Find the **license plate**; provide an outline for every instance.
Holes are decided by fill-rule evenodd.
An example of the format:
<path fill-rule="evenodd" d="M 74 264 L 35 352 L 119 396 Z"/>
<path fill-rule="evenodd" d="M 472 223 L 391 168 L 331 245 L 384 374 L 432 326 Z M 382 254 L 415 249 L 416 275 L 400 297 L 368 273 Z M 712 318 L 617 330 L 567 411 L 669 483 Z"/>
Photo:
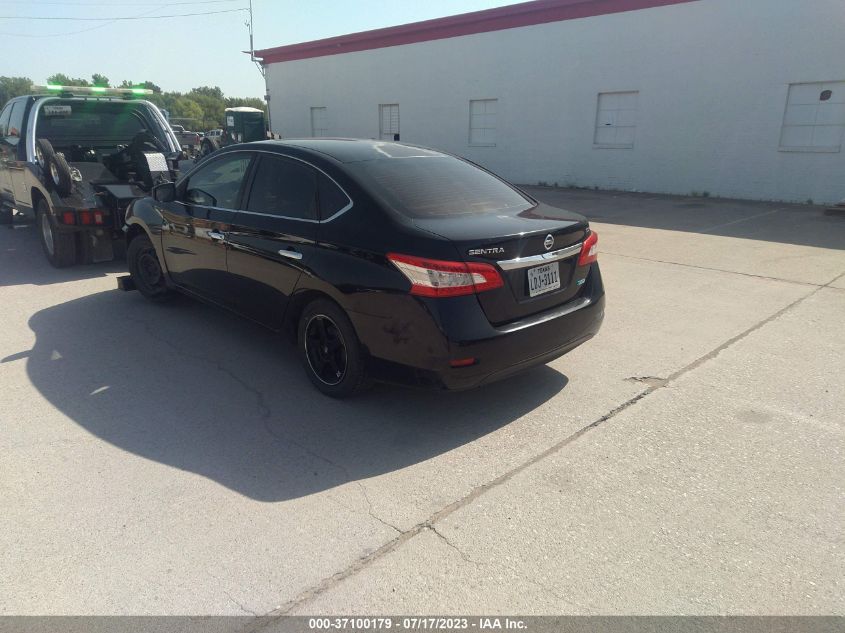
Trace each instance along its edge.
<path fill-rule="evenodd" d="M 556 262 L 533 268 L 527 270 L 528 278 L 529 297 L 534 297 L 560 288 L 559 264 Z"/>

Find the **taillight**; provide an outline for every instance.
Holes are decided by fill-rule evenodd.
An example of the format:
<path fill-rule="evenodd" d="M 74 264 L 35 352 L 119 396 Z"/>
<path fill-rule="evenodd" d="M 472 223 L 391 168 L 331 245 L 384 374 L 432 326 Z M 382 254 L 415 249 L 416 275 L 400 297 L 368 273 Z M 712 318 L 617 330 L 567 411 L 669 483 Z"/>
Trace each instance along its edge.
<path fill-rule="evenodd" d="M 444 261 L 392 253 L 388 253 L 387 257 L 411 282 L 411 294 L 430 297 L 442 297 L 466 295 L 502 287 L 503 280 L 496 268 L 490 264 L 471 262 Z"/>
<path fill-rule="evenodd" d="M 592 232 L 583 243 L 578 260 L 577 265 L 580 266 L 588 265 L 597 261 L 597 244 L 598 238 L 597 233 Z"/>
<path fill-rule="evenodd" d="M 79 210 L 78 215 L 80 224 L 84 225 L 88 225 L 92 224 L 92 213 L 88 210 Z"/>
<path fill-rule="evenodd" d="M 63 224 L 70 225 L 75 224 L 76 217 L 74 211 L 66 211 L 62 213 L 62 220 Z"/>

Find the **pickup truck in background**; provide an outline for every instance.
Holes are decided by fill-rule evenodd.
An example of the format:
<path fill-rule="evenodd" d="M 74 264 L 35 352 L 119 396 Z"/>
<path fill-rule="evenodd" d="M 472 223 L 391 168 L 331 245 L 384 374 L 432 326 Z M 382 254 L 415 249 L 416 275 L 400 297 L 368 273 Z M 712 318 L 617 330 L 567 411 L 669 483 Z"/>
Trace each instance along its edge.
<path fill-rule="evenodd" d="M 185 130 L 182 125 L 174 124 L 170 126 L 176 136 L 182 148 L 187 148 L 190 154 L 192 154 L 199 149 L 201 140 L 200 135 L 196 132 Z"/>

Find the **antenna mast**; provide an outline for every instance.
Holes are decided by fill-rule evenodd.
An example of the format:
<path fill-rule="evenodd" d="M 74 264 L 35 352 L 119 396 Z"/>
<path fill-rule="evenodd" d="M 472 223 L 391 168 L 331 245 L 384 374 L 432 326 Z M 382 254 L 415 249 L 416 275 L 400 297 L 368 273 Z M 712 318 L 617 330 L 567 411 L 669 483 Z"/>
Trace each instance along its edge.
<path fill-rule="evenodd" d="M 254 55 L 254 43 L 253 20 L 253 11 L 252 0 L 249 0 L 249 20 L 247 24 L 249 32 L 249 50 L 251 61 L 255 64 L 262 76 L 266 73 L 264 67 Z"/>

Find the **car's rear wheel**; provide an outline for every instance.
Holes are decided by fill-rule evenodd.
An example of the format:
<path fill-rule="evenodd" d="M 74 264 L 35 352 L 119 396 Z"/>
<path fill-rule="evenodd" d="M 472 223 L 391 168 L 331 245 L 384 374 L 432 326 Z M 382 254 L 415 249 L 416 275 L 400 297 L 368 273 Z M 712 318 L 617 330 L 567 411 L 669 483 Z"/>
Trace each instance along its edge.
<path fill-rule="evenodd" d="M 50 264 L 58 268 L 68 267 L 76 263 L 77 257 L 76 237 L 74 233 L 68 232 L 59 232 L 56 227 L 56 222 L 50 211 L 49 205 L 45 199 L 39 198 L 36 207 L 37 224 L 39 231 L 43 251 Z"/>
<path fill-rule="evenodd" d="M 165 275 L 152 242 L 146 235 L 139 235 L 130 242 L 126 253 L 127 265 L 136 288 L 145 298 L 158 302 L 162 302 L 171 298 L 172 292 L 167 285 Z"/>
<path fill-rule="evenodd" d="M 299 321 L 298 332 L 298 349 L 305 370 L 312 383 L 324 394 L 337 398 L 349 397 L 365 389 L 371 384 L 366 368 L 366 359 L 351 322 L 344 312 L 334 303 L 325 299 L 318 299 L 308 304 L 303 311 Z"/>

